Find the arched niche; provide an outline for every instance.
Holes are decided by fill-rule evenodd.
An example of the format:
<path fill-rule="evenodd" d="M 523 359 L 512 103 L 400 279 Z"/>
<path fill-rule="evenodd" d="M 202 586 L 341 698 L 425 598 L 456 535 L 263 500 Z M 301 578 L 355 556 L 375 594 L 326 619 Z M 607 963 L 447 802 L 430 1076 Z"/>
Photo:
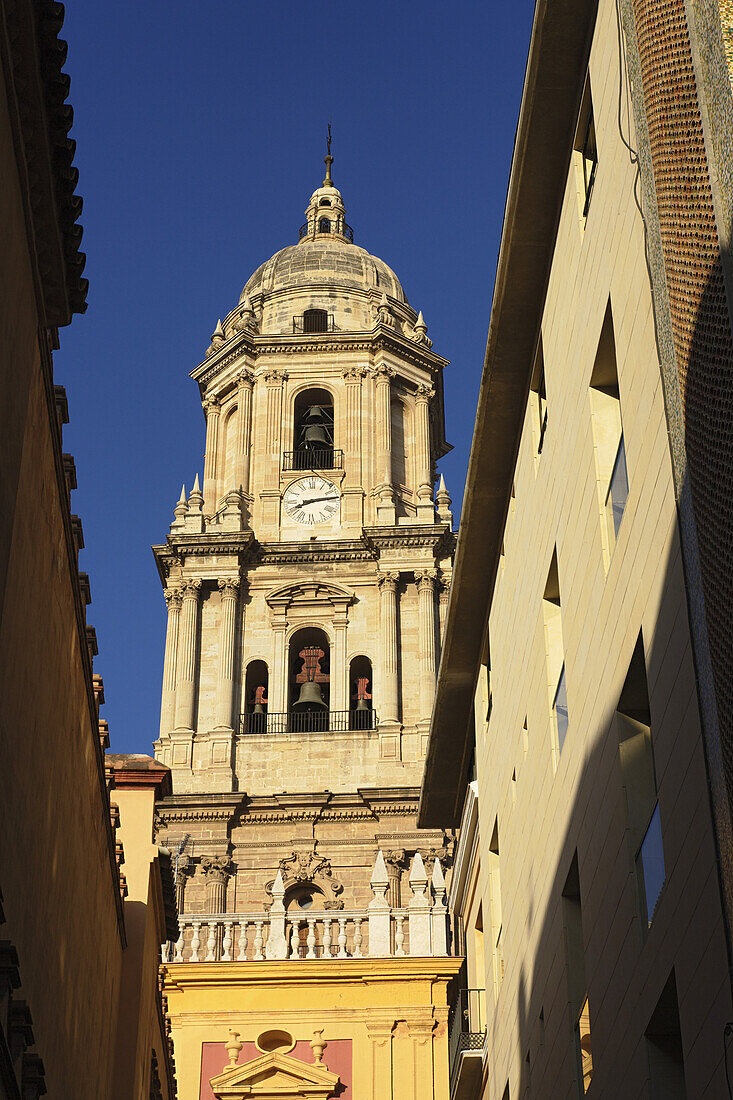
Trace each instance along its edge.
<path fill-rule="evenodd" d="M 267 712 L 268 706 L 269 672 L 266 662 L 260 659 L 254 659 L 247 664 L 245 675 L 243 733 L 265 733 L 267 729 Z"/>
<path fill-rule="evenodd" d="M 324 388 L 309 388 L 300 391 L 296 396 L 294 404 L 293 428 L 294 469 L 332 469 L 334 465 L 334 404 L 332 394 Z"/>
<path fill-rule="evenodd" d="M 238 408 L 236 404 L 231 404 L 223 412 L 220 434 L 220 445 L 219 452 L 220 458 L 218 471 L 219 497 L 223 498 L 232 487 L 236 487 L 235 482 L 236 477 L 237 447 Z"/>

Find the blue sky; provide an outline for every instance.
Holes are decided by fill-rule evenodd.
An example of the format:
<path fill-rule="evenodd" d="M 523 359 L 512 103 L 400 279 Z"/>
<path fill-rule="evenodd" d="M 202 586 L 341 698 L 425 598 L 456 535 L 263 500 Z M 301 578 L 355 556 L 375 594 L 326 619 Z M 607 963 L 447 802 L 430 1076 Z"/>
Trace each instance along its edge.
<path fill-rule="evenodd" d="M 86 544 L 80 566 L 91 574 L 92 600 L 87 619 L 97 628 L 100 650 L 94 669 L 103 674 L 113 750 L 147 752 L 157 732 L 165 623 L 164 604 L 150 546 L 164 540 L 180 488 L 203 469 L 204 423 L 196 386 L 187 375 L 201 359 L 217 320 L 231 309 L 251 272 L 278 249 L 295 241 L 309 196 L 322 179 L 326 123 L 333 121 L 334 181 L 342 192 L 357 242 L 385 260 L 398 273 L 412 306 L 423 310 L 436 351 L 452 361 L 445 378 L 447 435 L 456 449 L 440 464 L 458 511 L 473 427 L 506 189 L 531 23 L 532 1 L 374 4 L 228 0 L 100 4 L 98 0 L 68 0 L 65 21 L 74 123 L 90 291 L 88 312 L 63 331 L 54 373 L 69 395 L 71 422 L 65 430 L 64 448 L 76 457 L 78 485 L 72 508 L 82 516 Z"/>

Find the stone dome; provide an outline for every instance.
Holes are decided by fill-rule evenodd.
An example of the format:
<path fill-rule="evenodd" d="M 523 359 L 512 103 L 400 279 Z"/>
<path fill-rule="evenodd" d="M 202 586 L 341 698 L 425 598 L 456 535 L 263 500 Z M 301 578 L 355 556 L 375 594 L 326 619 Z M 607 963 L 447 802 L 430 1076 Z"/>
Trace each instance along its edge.
<path fill-rule="evenodd" d="M 247 297 L 291 289 L 303 290 L 310 284 L 362 290 L 377 290 L 399 302 L 408 304 L 403 289 L 396 275 L 385 262 L 339 236 L 318 233 L 314 236 L 305 237 L 296 244 L 284 248 L 260 266 L 249 279 L 240 296 L 240 304 Z"/>

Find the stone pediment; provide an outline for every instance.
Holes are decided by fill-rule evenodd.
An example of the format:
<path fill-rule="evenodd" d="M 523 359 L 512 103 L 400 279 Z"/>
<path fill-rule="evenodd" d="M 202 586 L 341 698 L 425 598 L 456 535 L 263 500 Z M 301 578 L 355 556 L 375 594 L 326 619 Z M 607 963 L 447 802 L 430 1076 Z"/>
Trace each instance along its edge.
<path fill-rule="evenodd" d="M 324 1100 L 338 1088 L 340 1079 L 338 1075 L 328 1070 L 323 1064 L 308 1063 L 279 1052 L 271 1052 L 243 1064 L 227 1067 L 222 1073 L 210 1079 L 210 1086 L 217 1100 L 304 1100 Z"/>
<path fill-rule="evenodd" d="M 292 607 L 322 607 L 327 604 L 333 607 L 345 607 L 354 600 L 354 593 L 340 585 L 329 582 L 315 580 L 286 585 L 272 591 L 266 596 L 266 600 L 271 609 L 286 610 Z"/>

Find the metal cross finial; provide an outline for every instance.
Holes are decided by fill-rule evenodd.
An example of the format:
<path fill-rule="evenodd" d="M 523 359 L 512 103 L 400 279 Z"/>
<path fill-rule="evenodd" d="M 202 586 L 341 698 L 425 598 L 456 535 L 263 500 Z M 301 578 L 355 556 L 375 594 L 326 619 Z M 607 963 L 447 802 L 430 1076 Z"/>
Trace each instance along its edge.
<path fill-rule="evenodd" d="M 329 118 L 327 142 L 327 155 L 323 162 L 326 164 L 326 176 L 323 182 L 323 186 L 328 187 L 332 187 L 333 185 L 331 174 L 331 167 L 333 160 L 331 153 L 331 144 L 332 140 L 331 129 L 331 121 Z"/>

